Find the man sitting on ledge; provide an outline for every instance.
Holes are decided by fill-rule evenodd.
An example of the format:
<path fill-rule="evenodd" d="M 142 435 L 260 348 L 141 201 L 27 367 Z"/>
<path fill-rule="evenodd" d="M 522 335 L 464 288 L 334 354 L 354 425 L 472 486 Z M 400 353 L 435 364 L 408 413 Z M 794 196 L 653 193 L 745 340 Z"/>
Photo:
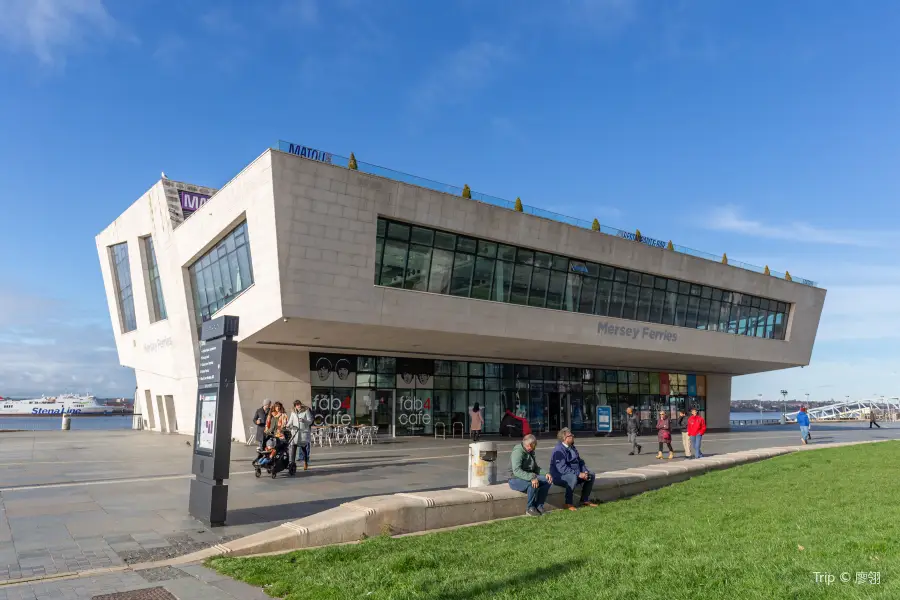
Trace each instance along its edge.
<path fill-rule="evenodd" d="M 550 474 L 540 468 L 537 463 L 535 455 L 537 440 L 534 435 L 529 434 L 524 437 L 521 444 L 515 445 L 511 457 L 511 468 L 512 476 L 509 480 L 509 485 L 511 489 L 521 492 L 527 492 L 527 515 L 536 517 L 544 514 L 544 505 L 553 479 Z"/>
<path fill-rule="evenodd" d="M 558 434 L 558 442 L 552 453 L 550 471 L 554 484 L 565 488 L 565 509 L 573 511 L 577 509 L 574 504 L 574 488 L 580 484 L 582 488 L 581 495 L 581 505 L 593 507 L 598 505 L 590 501 L 590 497 L 595 478 L 595 474 L 588 470 L 574 444 L 575 436 L 568 428 L 562 428 Z"/>

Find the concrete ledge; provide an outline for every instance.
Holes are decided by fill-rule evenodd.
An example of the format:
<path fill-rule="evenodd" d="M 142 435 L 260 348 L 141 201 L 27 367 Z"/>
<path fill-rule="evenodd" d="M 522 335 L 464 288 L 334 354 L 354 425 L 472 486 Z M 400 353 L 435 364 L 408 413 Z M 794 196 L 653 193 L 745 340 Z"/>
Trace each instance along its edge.
<path fill-rule="evenodd" d="M 523 515 L 525 505 L 525 495 L 512 489 L 505 483 L 478 488 L 461 488 L 367 497 L 237 540 L 182 557 L 179 562 L 193 562 L 221 555 L 244 556 L 347 543 L 383 534 L 402 535 L 464 526 Z M 699 459 L 674 462 L 664 460 L 657 464 L 597 474 L 593 491 L 594 500 L 608 502 L 667 486 L 712 471 L 724 469 L 798 451 L 831 448 L 875 442 L 864 441 L 767 448 L 709 456 Z M 553 485 L 547 501 L 551 507 L 560 508 L 564 500 L 564 488 Z"/>

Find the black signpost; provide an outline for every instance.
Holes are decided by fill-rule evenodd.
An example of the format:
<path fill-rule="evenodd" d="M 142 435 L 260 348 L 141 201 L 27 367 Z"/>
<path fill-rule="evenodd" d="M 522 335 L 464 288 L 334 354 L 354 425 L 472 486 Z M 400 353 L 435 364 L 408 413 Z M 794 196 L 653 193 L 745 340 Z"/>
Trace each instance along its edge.
<path fill-rule="evenodd" d="M 190 483 L 189 514 L 209 526 L 223 526 L 226 520 L 228 486 L 222 482 L 229 479 L 230 450 L 237 350 L 237 343 L 232 339 L 238 332 L 238 317 L 225 316 L 203 323 L 200 338 L 200 357 L 198 373 L 198 390 L 192 471 L 196 476 Z"/>

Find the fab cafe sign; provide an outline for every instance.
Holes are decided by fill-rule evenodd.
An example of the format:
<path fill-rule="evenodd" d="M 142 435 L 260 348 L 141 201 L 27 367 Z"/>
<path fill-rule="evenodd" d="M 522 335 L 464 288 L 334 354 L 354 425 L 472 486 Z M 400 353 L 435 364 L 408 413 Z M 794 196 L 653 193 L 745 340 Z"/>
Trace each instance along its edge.
<path fill-rule="evenodd" d="M 316 359 L 311 376 L 312 387 L 321 386 L 334 389 L 331 393 L 321 393 L 313 395 L 311 404 L 315 426 L 332 425 L 347 426 L 352 424 L 351 405 L 351 397 L 352 389 L 355 385 L 356 377 L 354 366 L 350 359 L 330 356 L 321 356 Z M 347 388 L 346 395 L 333 388 Z"/>

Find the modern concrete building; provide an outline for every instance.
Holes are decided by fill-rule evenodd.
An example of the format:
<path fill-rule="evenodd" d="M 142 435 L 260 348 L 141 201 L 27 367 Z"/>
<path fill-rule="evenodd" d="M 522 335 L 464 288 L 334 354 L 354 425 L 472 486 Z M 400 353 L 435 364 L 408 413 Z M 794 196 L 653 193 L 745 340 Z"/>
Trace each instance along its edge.
<path fill-rule="evenodd" d="M 358 170 L 347 168 L 347 159 L 289 144 L 282 150 L 267 150 L 218 191 L 161 179 L 95 238 L 121 363 L 136 370 L 136 407 L 150 430 L 193 433 L 197 390 L 198 330 L 202 321 L 224 313 L 241 317 L 233 431 L 236 439 L 247 437 L 252 413 L 264 399 L 310 402 L 321 424 L 376 424 L 387 434 L 410 435 L 468 429 L 467 409 L 477 401 L 485 410 L 485 432 L 497 431 L 506 409 L 523 417 L 538 431 L 568 426 L 595 432 L 598 406 L 611 406 L 613 428 L 619 428 L 626 405 L 638 406 L 646 420 L 661 406 L 670 411 L 695 404 L 705 413 L 710 428 L 728 428 L 732 376 L 808 365 L 826 292 L 813 284 L 699 257 L 680 247 L 606 228 L 599 230 L 504 208 L 497 198 L 463 198 L 457 189 L 360 163 Z"/>

